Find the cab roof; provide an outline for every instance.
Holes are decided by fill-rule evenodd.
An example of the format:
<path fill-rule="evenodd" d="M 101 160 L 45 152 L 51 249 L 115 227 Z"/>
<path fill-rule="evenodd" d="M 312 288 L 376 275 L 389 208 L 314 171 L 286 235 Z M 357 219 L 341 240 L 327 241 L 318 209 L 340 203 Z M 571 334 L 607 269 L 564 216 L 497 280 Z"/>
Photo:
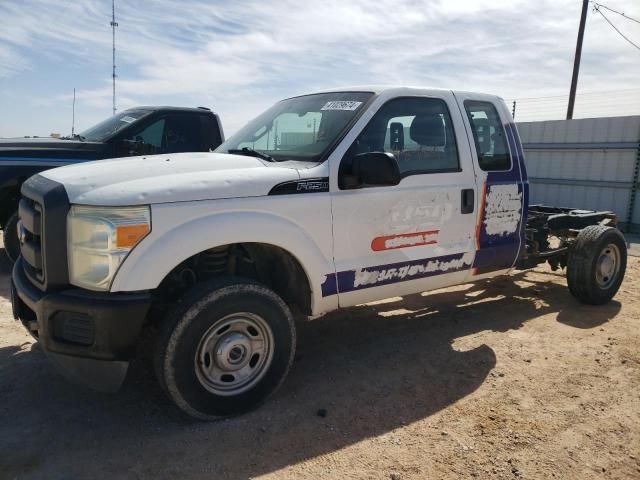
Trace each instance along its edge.
<path fill-rule="evenodd" d="M 134 106 L 125 110 L 133 110 L 156 111 L 165 111 L 188 112 L 196 112 L 200 113 L 207 112 L 212 112 L 211 108 L 205 107 L 187 107 L 165 106 Z"/>
<path fill-rule="evenodd" d="M 473 92 L 462 90 L 439 88 L 423 86 L 389 85 L 359 85 L 355 86 L 349 86 L 304 93 L 296 96 L 301 96 L 313 94 L 340 92 L 370 92 L 378 95 L 384 93 L 403 95 L 413 92 L 423 91 L 440 92 L 451 92 L 454 94 L 465 94 L 474 96 L 488 98 L 490 97 L 502 100 L 502 98 L 494 94 L 490 94 L 479 92 Z"/>

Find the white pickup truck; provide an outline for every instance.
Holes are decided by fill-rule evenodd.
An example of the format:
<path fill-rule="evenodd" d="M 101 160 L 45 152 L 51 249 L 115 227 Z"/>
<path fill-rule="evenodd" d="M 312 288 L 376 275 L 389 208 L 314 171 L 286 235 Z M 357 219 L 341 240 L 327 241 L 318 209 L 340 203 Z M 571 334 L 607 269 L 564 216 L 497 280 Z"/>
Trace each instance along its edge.
<path fill-rule="evenodd" d="M 43 349 L 71 376 L 96 388 L 115 389 L 122 382 L 144 326 L 156 329 L 154 359 L 159 382 L 178 407 L 195 418 L 210 419 L 241 413 L 263 401 L 283 382 L 294 356 L 296 338 L 294 316 L 313 318 L 331 311 L 393 296 L 401 296 L 500 275 L 549 261 L 553 269 L 566 267 L 569 290 L 581 302 L 597 304 L 609 301 L 620 287 L 626 268 L 626 245 L 613 213 L 528 205 L 528 184 L 521 143 L 515 126 L 502 99 L 491 95 L 435 89 L 362 87 L 317 93 L 282 100 L 245 126 L 212 153 L 183 153 L 99 161 L 41 172 L 24 183 L 19 210 L 21 255 L 12 273 L 13 313 L 39 341 Z"/>

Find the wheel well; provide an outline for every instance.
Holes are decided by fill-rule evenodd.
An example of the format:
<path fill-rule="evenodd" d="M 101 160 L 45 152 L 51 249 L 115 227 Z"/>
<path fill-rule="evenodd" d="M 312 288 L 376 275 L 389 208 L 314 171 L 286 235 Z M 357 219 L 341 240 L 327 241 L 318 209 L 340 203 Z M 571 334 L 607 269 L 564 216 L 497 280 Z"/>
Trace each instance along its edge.
<path fill-rule="evenodd" d="M 215 247 L 196 254 L 177 265 L 162 281 L 155 292 L 153 304 L 158 313 L 165 311 L 167 306 L 178 301 L 187 290 L 202 282 L 216 277 L 235 276 L 253 279 L 269 287 L 283 299 L 293 309 L 307 315 L 311 315 L 311 291 L 309 281 L 299 261 L 287 251 L 279 247 L 268 244 L 247 242 L 231 244 Z"/>
<path fill-rule="evenodd" d="M 18 185 L 14 185 L 0 190 L 0 227 L 4 227 L 6 222 L 17 207 L 18 201 L 20 197 L 20 184 Z"/>

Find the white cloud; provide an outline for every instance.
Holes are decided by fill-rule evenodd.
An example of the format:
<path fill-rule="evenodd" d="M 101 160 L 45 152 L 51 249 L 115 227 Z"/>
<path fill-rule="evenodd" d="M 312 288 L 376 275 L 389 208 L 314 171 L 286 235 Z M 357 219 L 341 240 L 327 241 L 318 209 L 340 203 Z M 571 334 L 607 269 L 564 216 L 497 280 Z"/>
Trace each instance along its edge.
<path fill-rule="evenodd" d="M 9 77 L 16 73 L 27 69 L 31 67 L 30 62 L 25 58 L 20 56 L 15 50 L 10 48 L 6 45 L 0 44 L 0 79 L 4 77 Z"/>
<path fill-rule="evenodd" d="M 452 87 L 493 92 L 514 98 L 566 93 L 569 85 L 580 5 L 578 1 L 479 1 L 329 0 L 322 2 L 279 1 L 213 2 L 203 0 L 138 2 L 117 0 L 117 38 L 120 73 L 117 85 L 120 106 L 173 102 L 185 104 L 209 105 L 221 113 L 228 130 L 234 130 L 261 109 L 281 97 L 306 91 L 348 84 L 387 83 Z M 3 0 L 0 12 L 4 24 L 0 34 L 0 76 L 9 79 L 22 69 L 38 68 L 39 58 L 59 58 L 96 68 L 110 64 L 110 1 L 67 2 Z M 640 70 L 639 53 L 618 37 L 602 19 L 589 14 L 580 90 L 609 90 L 635 87 Z M 107 110 L 111 100 L 110 78 L 106 74 L 103 82 L 92 88 L 78 92 L 78 101 L 94 109 Z M 629 15 L 640 16 L 640 6 L 637 2 L 617 0 Z M 68 95 L 56 92 L 52 101 L 68 101 Z"/>

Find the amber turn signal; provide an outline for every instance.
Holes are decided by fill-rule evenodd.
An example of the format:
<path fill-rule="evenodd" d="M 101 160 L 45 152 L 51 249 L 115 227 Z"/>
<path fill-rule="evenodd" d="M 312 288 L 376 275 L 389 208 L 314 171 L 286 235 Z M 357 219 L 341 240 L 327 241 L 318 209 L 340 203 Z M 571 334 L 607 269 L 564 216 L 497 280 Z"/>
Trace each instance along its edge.
<path fill-rule="evenodd" d="M 134 246 L 146 236 L 149 232 L 149 225 L 145 224 L 138 224 L 136 225 L 122 225 L 116 227 L 116 246 L 119 248 L 130 248 Z"/>

